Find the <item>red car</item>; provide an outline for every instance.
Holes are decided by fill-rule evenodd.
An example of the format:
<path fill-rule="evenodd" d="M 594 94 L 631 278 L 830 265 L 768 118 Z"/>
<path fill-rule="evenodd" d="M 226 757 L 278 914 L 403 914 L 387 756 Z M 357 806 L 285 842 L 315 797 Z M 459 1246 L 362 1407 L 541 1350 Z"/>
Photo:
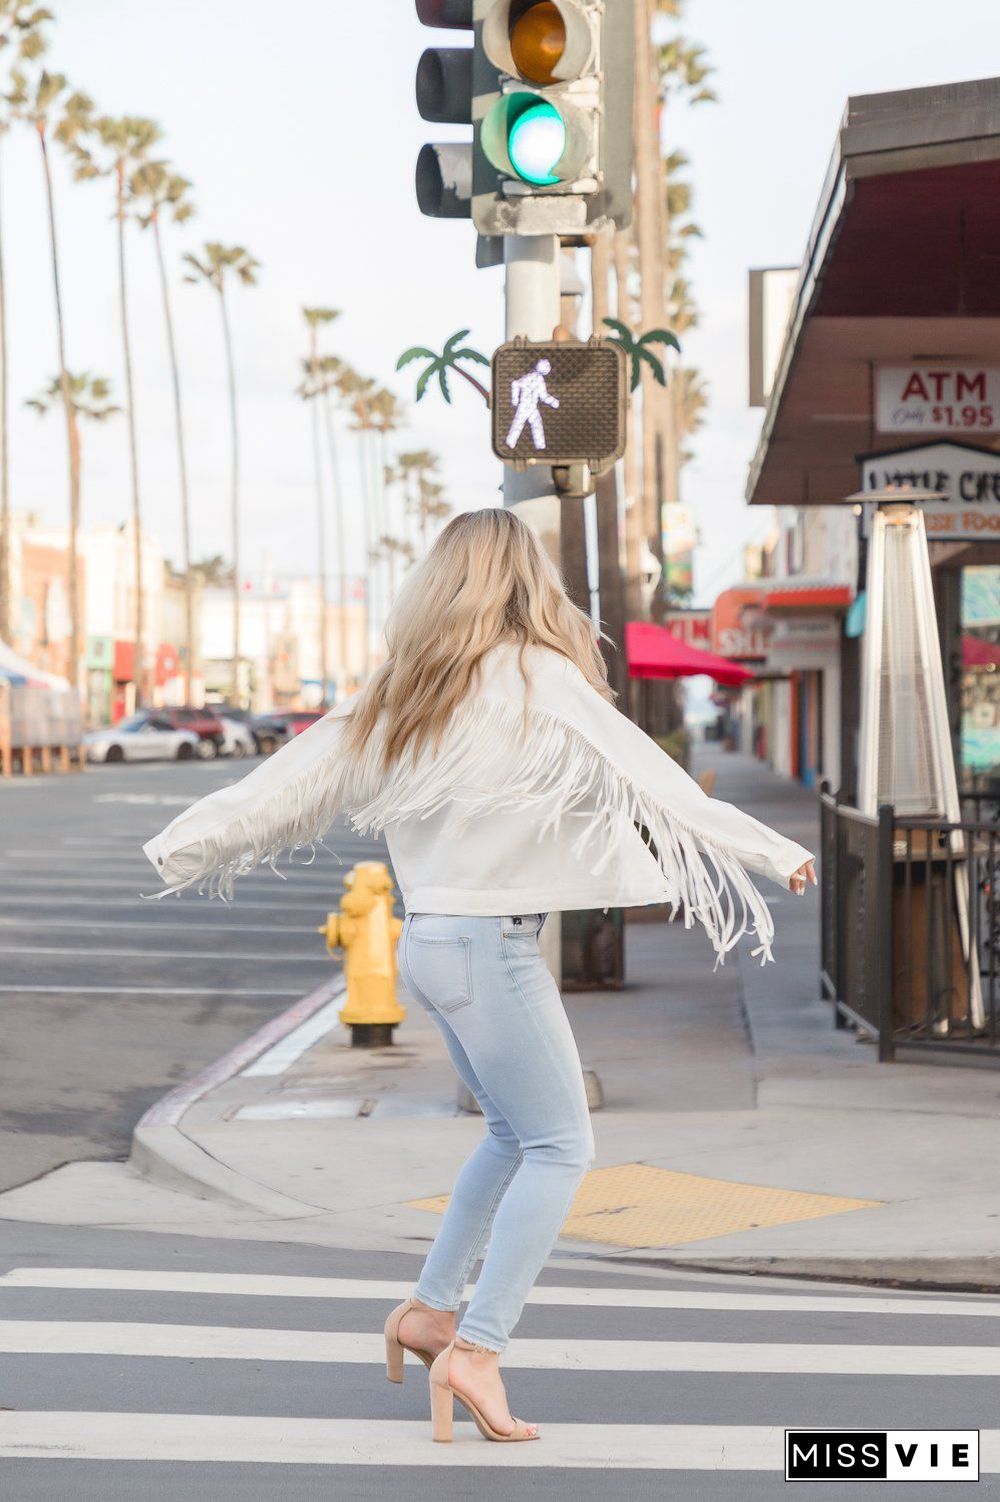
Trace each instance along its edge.
<path fill-rule="evenodd" d="M 211 707 L 177 706 L 167 706 L 155 711 L 157 719 L 168 721 L 172 729 L 187 730 L 199 736 L 201 744 L 200 751 L 203 756 L 212 757 L 217 756 L 225 740 L 225 732 L 218 714 Z"/>

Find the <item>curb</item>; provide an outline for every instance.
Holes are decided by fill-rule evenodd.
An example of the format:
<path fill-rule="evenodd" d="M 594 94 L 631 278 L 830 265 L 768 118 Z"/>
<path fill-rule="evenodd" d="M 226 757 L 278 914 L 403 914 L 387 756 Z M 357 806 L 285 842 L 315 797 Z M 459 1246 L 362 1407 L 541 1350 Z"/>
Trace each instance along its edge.
<path fill-rule="evenodd" d="M 338 973 L 236 1046 L 150 1106 L 134 1127 L 128 1163 L 143 1177 L 168 1188 L 261 1211 L 278 1219 L 321 1213 L 319 1208 L 256 1184 L 219 1161 L 184 1134 L 181 1123 L 188 1110 L 210 1092 L 238 1074 L 312 1018 L 346 989 L 343 974 Z"/>
<path fill-rule="evenodd" d="M 855 1257 L 757 1256 L 747 1254 L 715 1257 L 704 1253 L 686 1255 L 681 1251 L 665 1250 L 662 1254 L 652 1247 L 634 1252 L 628 1251 L 608 1256 L 606 1262 L 650 1268 L 714 1272 L 726 1274 L 811 1279 L 845 1283 L 882 1284 L 927 1291 L 999 1293 L 1000 1289 L 1000 1254 L 960 1255 L 939 1258 L 868 1255 Z"/>

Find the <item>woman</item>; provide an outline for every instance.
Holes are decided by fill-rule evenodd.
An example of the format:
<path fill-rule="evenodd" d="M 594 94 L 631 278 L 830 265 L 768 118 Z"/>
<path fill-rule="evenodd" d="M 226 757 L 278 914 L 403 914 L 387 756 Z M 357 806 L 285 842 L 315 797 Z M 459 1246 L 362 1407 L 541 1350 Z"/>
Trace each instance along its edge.
<path fill-rule="evenodd" d="M 536 942 L 548 910 L 668 903 L 705 927 L 720 963 L 745 932 L 755 933 L 762 964 L 772 957 L 773 920 L 747 869 L 801 891 L 815 878 L 811 854 L 730 805 L 708 798 L 681 768 L 614 707 L 591 621 L 569 601 L 545 550 L 511 510 L 490 509 L 455 517 L 402 589 L 387 626 L 387 659 L 361 693 L 320 720 L 239 782 L 198 802 L 144 848 L 173 892 L 194 883 L 229 897 L 235 877 L 322 837 L 338 812 L 348 812 L 358 831 L 384 831 L 406 914 L 398 952 L 407 990 L 437 1023 L 454 1066 L 483 1109 L 487 1133 L 460 1172 L 444 1220 L 413 1292 L 385 1321 L 388 1376 L 401 1382 L 405 1348 L 429 1365 L 434 1439 L 450 1440 L 454 1395 L 467 1407 L 486 1438 L 507 1441 L 535 1439 L 539 1429 L 510 1416 L 498 1362 L 595 1152 L 578 1051 L 558 993 Z M 486 1252 L 471 1300 L 456 1333 L 455 1318 L 469 1274 L 485 1245 Z"/>

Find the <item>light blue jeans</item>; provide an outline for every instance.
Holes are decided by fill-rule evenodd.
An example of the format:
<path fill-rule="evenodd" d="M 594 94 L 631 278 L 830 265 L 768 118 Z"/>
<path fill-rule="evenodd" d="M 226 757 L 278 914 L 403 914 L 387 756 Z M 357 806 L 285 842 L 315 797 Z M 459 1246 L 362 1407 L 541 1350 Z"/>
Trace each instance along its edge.
<path fill-rule="evenodd" d="M 488 1130 L 458 1175 L 444 1219 L 413 1293 L 420 1301 L 437 1309 L 457 1310 L 476 1258 L 488 1246 L 472 1298 L 457 1330 L 463 1338 L 501 1352 L 505 1348 L 528 1295 L 555 1242 L 577 1190 L 596 1152 L 579 1053 L 556 984 L 539 951 L 538 936 L 546 915 L 471 917 L 411 914 L 406 917 L 399 943 L 400 970 L 409 993 L 437 1022 L 455 1068 L 482 1108 Z"/>

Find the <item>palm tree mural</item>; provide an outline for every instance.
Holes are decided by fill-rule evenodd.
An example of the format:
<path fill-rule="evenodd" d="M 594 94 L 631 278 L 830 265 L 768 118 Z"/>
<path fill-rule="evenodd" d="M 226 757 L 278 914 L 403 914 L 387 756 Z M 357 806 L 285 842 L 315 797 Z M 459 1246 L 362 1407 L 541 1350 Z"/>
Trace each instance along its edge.
<path fill-rule="evenodd" d="M 490 365 L 487 357 L 477 350 L 461 344 L 470 332 L 467 328 L 458 331 L 449 337 L 439 355 L 427 347 L 415 346 L 403 352 L 396 363 L 397 372 L 417 359 L 427 360 L 427 365 L 417 379 L 415 398 L 418 403 L 424 396 L 431 381 L 436 378 L 441 394 L 446 402 L 452 402 L 448 381 L 449 371 L 458 374 L 478 392 L 489 406 L 489 393 L 486 387 L 465 369 L 460 362 L 470 362 L 483 365 Z"/>
<path fill-rule="evenodd" d="M 630 388 L 633 392 L 639 385 L 644 364 L 648 367 L 657 383 L 662 386 L 667 385 L 662 358 L 653 353 L 653 346 L 658 344 L 680 350 L 680 343 L 672 332 L 659 328 L 650 330 L 638 337 L 621 321 L 606 317 L 602 321 L 613 330 L 611 340 L 621 345 L 630 363 Z"/>
<path fill-rule="evenodd" d="M 195 212 L 189 193 L 191 184 L 163 161 L 144 161 L 131 173 L 129 192 L 140 228 L 152 230 L 159 279 L 172 383 L 175 437 L 177 451 L 184 567 L 185 657 L 185 699 L 190 704 L 196 655 L 194 624 L 194 580 L 191 551 L 190 505 L 179 360 L 177 352 L 172 307 L 161 234 L 161 217 L 166 212 L 175 224 L 184 224 Z"/>
<path fill-rule="evenodd" d="M 73 418 L 74 433 L 78 435 L 80 420 L 102 423 L 122 410 L 111 401 L 111 385 L 107 379 L 87 372 L 75 374 L 61 369 L 36 396 L 26 401 L 25 405 L 40 415 L 47 415 L 57 407 L 64 408 L 68 389 Z M 71 517 L 69 547 L 71 563 L 70 581 L 74 592 L 69 603 L 71 624 L 70 639 L 71 660 L 76 663 L 80 660 L 74 655 L 79 638 L 79 618 L 73 614 L 81 607 L 76 595 L 78 584 L 76 565 L 78 541 L 79 516 Z M 78 497 L 81 480 L 81 445 L 77 436 L 75 464 Z M 136 667 L 136 684 L 138 688 L 139 674 Z"/>
<path fill-rule="evenodd" d="M 32 129 L 39 144 L 45 186 L 56 321 L 60 387 L 66 429 L 69 488 L 69 532 L 68 587 L 70 620 L 71 682 L 79 689 L 82 657 L 82 603 L 80 599 L 78 562 L 76 548 L 80 522 L 80 453 L 78 424 L 66 356 L 66 335 L 54 190 L 50 157 L 50 136 L 72 151 L 93 117 L 93 104 L 87 95 L 78 91 L 69 92 L 66 76 L 42 70 L 30 76 L 19 67 L 12 70 L 7 100 L 12 117 Z"/>
<path fill-rule="evenodd" d="M 319 640 L 321 703 L 327 703 L 329 677 L 327 626 L 328 569 L 324 488 L 323 484 L 319 402 L 322 394 L 320 379 L 318 337 L 320 328 L 332 323 L 339 315 L 338 310 L 321 307 L 303 307 L 303 316 L 307 326 L 309 342 L 308 358 L 304 361 L 306 378 L 299 388 L 299 394 L 310 404 L 317 532 L 317 559 L 319 602 Z"/>
<path fill-rule="evenodd" d="M 76 164 L 75 175 L 79 181 L 108 177 L 113 181 L 117 234 L 119 311 L 125 383 L 133 525 L 136 661 L 135 665 L 136 703 L 141 707 L 145 698 L 145 630 L 142 570 L 142 512 L 131 337 L 129 318 L 126 249 L 126 222 L 129 204 L 129 186 L 131 177 L 161 138 L 161 131 L 154 121 L 144 117 L 124 116 L 118 118 L 105 115 L 93 119 L 86 134 L 69 145 Z"/>
<path fill-rule="evenodd" d="M 10 642 L 13 625 L 13 610 L 11 576 L 11 513 L 9 447 L 9 382 L 6 273 L 2 221 L 0 219 L 0 640 Z M 0 0 L 0 55 L 11 52 L 16 63 L 30 62 L 41 56 L 47 44 L 43 27 L 54 19 L 51 12 L 34 4 L 32 0 Z M 0 114 L 0 145 L 10 127 L 11 118 Z M 0 164 L 0 183 L 2 183 L 2 164 Z"/>
<path fill-rule="evenodd" d="M 240 703 L 240 597 L 239 590 L 240 568 L 240 486 L 238 400 L 230 321 L 226 290 L 228 283 L 234 278 L 245 287 L 255 286 L 260 264 L 243 246 L 226 246 L 218 242 L 206 242 L 200 257 L 187 252 L 183 260 L 191 270 L 185 279 L 192 283 L 203 282 L 218 295 L 225 352 L 229 398 L 231 438 L 231 509 L 233 617 L 232 701 L 235 706 Z"/>

